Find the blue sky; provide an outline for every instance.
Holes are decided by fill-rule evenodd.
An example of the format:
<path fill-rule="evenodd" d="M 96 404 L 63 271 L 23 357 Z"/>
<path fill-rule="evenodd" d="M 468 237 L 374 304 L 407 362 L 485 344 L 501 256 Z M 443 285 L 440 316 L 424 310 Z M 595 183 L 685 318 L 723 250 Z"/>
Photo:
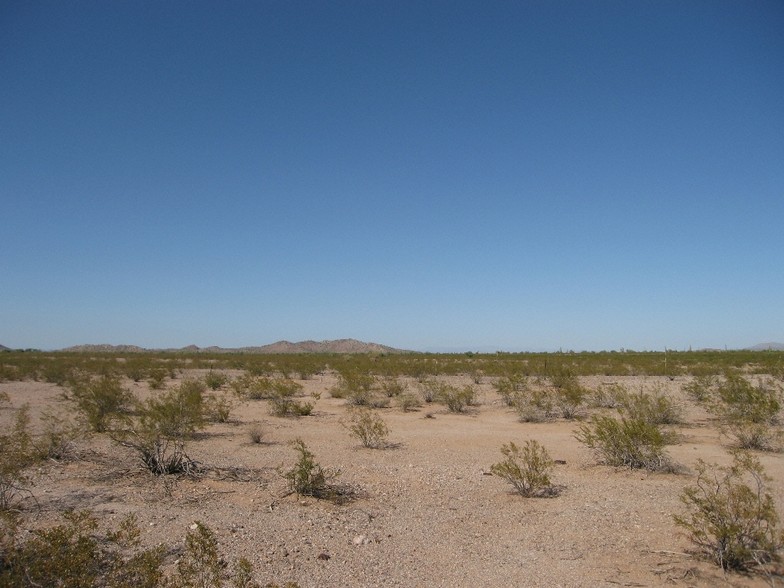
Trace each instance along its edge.
<path fill-rule="evenodd" d="M 279 340 L 356 338 L 415 350 L 573 350 L 739 347 L 784 337 L 784 2 L 752 1 L 318 2 L 251 2 L 0 2 L 0 343 L 14 347 L 58 348 L 79 343 L 128 343 L 151 347 L 264 344 Z"/>

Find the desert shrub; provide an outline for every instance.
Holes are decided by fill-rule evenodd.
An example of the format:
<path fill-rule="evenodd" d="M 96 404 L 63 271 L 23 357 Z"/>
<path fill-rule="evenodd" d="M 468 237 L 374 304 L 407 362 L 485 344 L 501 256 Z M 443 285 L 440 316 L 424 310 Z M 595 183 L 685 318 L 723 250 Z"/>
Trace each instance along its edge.
<path fill-rule="evenodd" d="M 632 419 L 640 419 L 655 425 L 667 425 L 680 423 L 682 419 L 682 408 L 658 388 L 652 392 L 627 393 L 619 397 L 620 409 L 626 416 Z"/>
<path fill-rule="evenodd" d="M 151 549 L 142 549 L 137 521 L 133 514 L 120 522 L 115 530 L 102 531 L 93 515 L 86 512 L 68 512 L 63 515 L 64 522 L 48 529 L 22 533 L 13 520 L 0 527 L 0 586 L 39 587 L 43 586 L 78 587 L 104 586 L 114 588 L 218 588 L 228 585 L 238 588 L 260 588 L 253 576 L 253 566 L 243 557 L 234 562 L 231 578 L 225 559 L 219 551 L 217 542 L 211 530 L 198 521 L 186 535 L 184 551 L 171 574 L 164 574 L 164 561 L 167 549 L 163 544 Z M 296 588 L 296 584 L 285 584 L 291 588 Z"/>
<path fill-rule="evenodd" d="M 397 378 L 386 378 L 380 382 L 380 388 L 382 393 L 388 398 L 397 397 L 406 392 L 407 388 L 406 384 Z"/>
<path fill-rule="evenodd" d="M 73 419 L 70 415 L 46 410 L 41 414 L 42 433 L 34 438 L 33 444 L 40 457 L 45 459 L 62 460 L 73 458 L 76 450 L 76 442 L 85 436 L 83 423 Z"/>
<path fill-rule="evenodd" d="M 293 417 L 306 416 L 312 413 L 313 404 L 309 402 L 300 402 L 293 397 L 301 387 L 297 388 L 292 386 L 284 385 L 274 386 L 271 394 L 269 398 L 270 413 L 275 416 L 282 417 Z M 292 382 L 289 380 L 283 380 L 280 382 Z"/>
<path fill-rule="evenodd" d="M 443 402 L 447 407 L 450 412 L 459 413 L 463 412 L 465 408 L 476 403 L 476 389 L 471 385 L 467 385 L 461 388 L 451 385 L 443 384 L 440 389 L 437 398 L 438 402 Z"/>
<path fill-rule="evenodd" d="M 673 470 L 674 466 L 663 448 L 667 442 L 666 436 L 658 426 L 641 419 L 629 418 L 618 419 L 602 415 L 594 415 L 590 422 L 581 424 L 575 436 L 577 440 L 593 450 L 600 462 L 613 466 L 657 470 Z"/>
<path fill-rule="evenodd" d="M 98 523 L 91 514 L 83 512 L 63 514 L 64 522 L 49 529 L 33 531 L 29 539 L 21 542 L 17 529 L 10 529 L 8 547 L 0 564 L 0 585 L 25 587 L 48 586 L 76 587 L 99 586 L 154 588 L 163 584 L 162 568 L 164 553 L 163 547 L 146 550 L 139 550 L 139 531 L 134 518 L 130 516 L 121 522 L 117 531 L 98 535 Z"/>
<path fill-rule="evenodd" d="M 223 372 L 210 370 L 204 377 L 204 381 L 207 387 L 212 390 L 216 391 L 220 389 L 229 382 L 229 377 Z"/>
<path fill-rule="evenodd" d="M 330 389 L 330 393 L 333 398 L 346 398 L 349 404 L 356 406 L 365 406 L 369 404 L 375 382 L 375 378 L 370 374 L 365 372 L 349 370 L 344 370 L 338 374 L 338 382 Z"/>
<path fill-rule="evenodd" d="M 77 377 L 70 382 L 69 387 L 70 394 L 66 394 L 66 398 L 72 400 L 79 411 L 83 414 L 90 429 L 95 432 L 105 432 L 111 427 L 114 420 L 128 413 L 133 401 L 133 397 L 129 390 L 124 388 L 119 378 L 113 375 L 103 375 L 98 377 L 86 376 Z"/>
<path fill-rule="evenodd" d="M 179 559 L 177 566 L 178 576 L 175 583 L 176 588 L 210 588 L 222 585 L 223 568 L 218 549 L 217 541 L 212 531 L 202 523 L 197 521 L 192 529 L 187 533 L 185 541 L 185 555 Z"/>
<path fill-rule="evenodd" d="M 435 379 L 429 378 L 419 382 L 422 396 L 425 403 L 431 403 L 435 401 L 443 395 L 443 389 L 447 385 Z"/>
<path fill-rule="evenodd" d="M 521 396 L 530 389 L 527 377 L 521 374 L 513 374 L 508 376 L 502 377 L 494 382 L 493 386 L 501 397 L 504 403 L 508 406 L 513 407 Z"/>
<path fill-rule="evenodd" d="M 775 424 L 778 419 L 778 414 L 781 409 L 781 388 L 772 381 L 759 381 L 755 386 L 740 374 L 728 373 L 723 380 L 717 385 L 714 397 L 708 408 L 713 413 L 726 422 L 740 421 Z"/>
<path fill-rule="evenodd" d="M 288 481 L 290 490 L 301 496 L 310 496 L 318 498 L 327 498 L 333 495 L 333 488 L 331 482 L 339 475 L 339 471 L 323 467 L 315 461 L 315 456 L 307 447 L 302 439 L 296 439 L 293 443 L 294 448 L 299 454 L 298 460 L 292 468 L 282 473 L 283 477 Z"/>
<path fill-rule="evenodd" d="M 230 415 L 235 405 L 231 398 L 225 394 L 212 394 L 206 396 L 204 400 L 204 408 L 207 419 L 212 422 L 225 423 L 229 421 Z"/>
<path fill-rule="evenodd" d="M 30 416 L 28 406 L 24 405 L 16 411 L 13 424 L 8 432 L 0 434 L 0 513 L 10 510 L 19 494 L 30 494 L 29 487 L 31 481 L 25 470 L 36 461 L 38 457 L 32 442 L 32 438 L 29 431 Z"/>
<path fill-rule="evenodd" d="M 264 434 L 264 429 L 260 423 L 253 423 L 249 425 L 247 430 L 250 441 L 255 444 L 260 444 L 263 442 Z"/>
<path fill-rule="evenodd" d="M 168 374 L 168 372 L 165 368 L 161 367 L 151 368 L 148 372 L 148 379 L 147 379 L 150 389 L 154 390 L 158 390 L 163 389 L 165 380 Z"/>
<path fill-rule="evenodd" d="M 491 466 L 491 473 L 502 478 L 513 486 L 516 492 L 525 497 L 540 496 L 551 496 L 556 494 L 556 489 L 551 483 L 550 476 L 554 463 L 546 449 L 535 440 L 529 440 L 521 448 L 513 442 L 502 445 L 501 450 L 504 460 Z"/>
<path fill-rule="evenodd" d="M 706 407 L 721 420 L 722 432 L 734 438 L 739 448 L 777 451 L 781 449 L 783 433 L 779 427 L 781 404 L 781 387 L 771 380 L 761 380 L 755 385 L 741 375 L 729 373 L 718 383 Z"/>
<path fill-rule="evenodd" d="M 203 394 L 206 389 L 202 381 L 186 380 L 177 387 L 138 405 L 136 419 L 128 422 L 127 427 L 113 432 L 113 438 L 122 444 L 135 450 L 144 467 L 155 475 L 178 474 L 192 474 L 197 470 L 196 464 L 187 454 L 185 448 L 187 440 L 198 430 L 204 426 Z"/>
<path fill-rule="evenodd" d="M 710 466 L 701 460 L 697 463 L 697 484 L 685 488 L 680 497 L 688 512 L 674 517 L 676 524 L 685 529 L 689 538 L 701 554 L 725 570 L 745 570 L 781 560 L 781 551 L 784 547 L 784 532 L 778 528 L 778 517 L 773 499 L 767 487 L 769 481 L 759 460 L 745 452 L 736 452 L 731 467 Z"/>
<path fill-rule="evenodd" d="M 600 386 L 590 391 L 587 401 L 590 406 L 594 408 L 606 408 L 610 409 L 617 408 L 621 405 L 621 401 L 628 393 L 627 389 L 619 383 L 613 383 L 612 384 Z"/>
<path fill-rule="evenodd" d="M 374 412 L 365 408 L 353 411 L 349 424 L 345 426 L 349 431 L 351 435 L 359 440 L 363 447 L 375 449 L 384 448 L 387 444 L 387 437 L 389 433 L 388 427 L 382 418 Z"/>
<path fill-rule="evenodd" d="M 8 404 L 10 403 L 10 399 L 9 395 L 5 392 L 4 391 L 0 391 L 0 407 L 1 409 L 2 405 Z"/>
<path fill-rule="evenodd" d="M 551 396 L 554 407 L 560 414 L 562 418 L 570 420 L 576 418 L 582 414 L 582 408 L 588 391 L 577 382 L 575 378 L 566 382 L 561 387 L 556 387 Z"/>
<path fill-rule="evenodd" d="M 699 403 L 703 403 L 709 400 L 717 383 L 717 377 L 713 374 L 706 374 L 694 377 L 691 381 L 683 386 L 683 389 L 692 400 Z"/>
<path fill-rule="evenodd" d="M 548 377 L 551 386 L 557 389 L 564 388 L 578 388 L 581 386 L 577 376 L 570 368 L 562 367 L 553 371 Z"/>
<path fill-rule="evenodd" d="M 528 393 L 518 396 L 514 404 L 514 408 L 521 422 L 543 422 L 553 419 L 555 415 L 552 395 L 545 390 L 537 389 L 532 389 Z"/>
<path fill-rule="evenodd" d="M 408 412 L 422 406 L 422 401 L 419 395 L 409 392 L 405 392 L 397 397 L 397 403 L 399 408 L 404 412 Z"/>

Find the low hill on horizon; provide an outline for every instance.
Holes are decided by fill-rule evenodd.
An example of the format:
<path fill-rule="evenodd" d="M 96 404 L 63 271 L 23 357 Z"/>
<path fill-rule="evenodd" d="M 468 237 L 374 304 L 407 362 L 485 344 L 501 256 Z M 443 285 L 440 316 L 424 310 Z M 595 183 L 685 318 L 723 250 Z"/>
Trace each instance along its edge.
<path fill-rule="evenodd" d="M 145 348 L 133 345 L 87 344 L 68 347 L 58 350 L 65 352 L 84 352 L 99 353 L 103 352 L 122 353 L 167 352 L 202 353 L 233 353 L 266 354 L 328 353 L 350 354 L 373 353 L 404 353 L 408 351 L 372 342 L 364 342 L 353 339 L 340 339 L 336 340 L 314 341 L 310 340 L 297 342 L 281 341 L 261 346 L 250 346 L 234 348 L 226 348 L 217 346 L 201 347 L 194 345 L 178 348 L 154 349 Z"/>

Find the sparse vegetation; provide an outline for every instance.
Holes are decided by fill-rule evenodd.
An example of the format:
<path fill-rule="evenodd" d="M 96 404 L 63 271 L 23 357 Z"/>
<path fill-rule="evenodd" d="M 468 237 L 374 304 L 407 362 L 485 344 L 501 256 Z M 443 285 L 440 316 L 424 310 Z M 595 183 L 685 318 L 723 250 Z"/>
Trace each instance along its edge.
<path fill-rule="evenodd" d="M 138 405 L 136 418 L 127 420 L 125 427 L 113 431 L 113 437 L 122 444 L 135 450 L 145 468 L 155 475 L 176 474 L 193 474 L 197 468 L 196 464 L 188 455 L 185 448 L 187 440 L 205 424 L 203 404 L 204 384 L 197 380 L 186 380 L 177 387 Z"/>
<path fill-rule="evenodd" d="M 69 387 L 70 393 L 65 396 L 73 401 L 78 410 L 83 414 L 91 430 L 98 433 L 105 432 L 111 428 L 115 419 L 121 418 L 128 413 L 133 401 L 133 396 L 122 384 L 120 378 L 114 375 L 103 375 L 95 377 L 88 375 L 81 375 L 71 380 Z"/>
<path fill-rule="evenodd" d="M 359 440 L 363 447 L 367 448 L 376 449 L 384 448 L 387 444 L 387 439 L 389 432 L 388 426 L 380 416 L 371 410 L 366 408 L 361 408 L 353 411 L 349 424 L 345 425 L 351 435 Z"/>
<path fill-rule="evenodd" d="M 778 526 L 779 520 L 774 501 L 767 486 L 769 481 L 759 460 L 747 452 L 736 452 L 731 467 L 710 466 L 700 459 L 697 468 L 697 479 L 695 484 L 684 489 L 681 499 L 687 510 L 686 514 L 674 516 L 675 523 L 684 529 L 699 553 L 725 570 L 765 569 L 769 564 L 781 561 L 781 552 L 784 547 L 784 532 Z"/>
<path fill-rule="evenodd" d="M 311 496 L 317 498 L 329 498 L 335 493 L 331 482 L 341 473 L 337 470 L 322 467 L 315 460 L 315 456 L 307 447 L 302 439 L 296 439 L 292 445 L 299 455 L 297 461 L 292 468 L 282 473 L 283 477 L 288 481 L 290 490 L 301 496 Z"/>
<path fill-rule="evenodd" d="M 521 447 L 512 442 L 502 445 L 501 452 L 505 459 L 491 466 L 491 472 L 510 483 L 518 494 L 525 497 L 542 496 L 554 496 L 558 492 L 551 482 L 550 475 L 554 466 L 554 462 L 545 448 L 535 440 L 529 440 Z"/>
<path fill-rule="evenodd" d="M 590 422 L 581 424 L 575 436 L 578 440 L 594 451 L 600 462 L 612 466 L 645 469 L 655 471 L 670 471 L 674 469 L 674 465 L 664 449 L 668 439 L 657 425 L 638 418 L 622 418 L 618 419 L 604 415 L 594 415 Z"/>

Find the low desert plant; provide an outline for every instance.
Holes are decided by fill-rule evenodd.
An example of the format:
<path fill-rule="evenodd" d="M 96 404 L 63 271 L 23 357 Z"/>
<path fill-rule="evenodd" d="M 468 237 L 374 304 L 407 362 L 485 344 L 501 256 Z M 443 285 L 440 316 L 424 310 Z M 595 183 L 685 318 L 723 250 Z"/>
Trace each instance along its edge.
<path fill-rule="evenodd" d="M 779 521 L 773 498 L 766 485 L 769 481 L 759 460 L 746 452 L 736 452 L 731 467 L 710 466 L 700 459 L 697 466 L 698 475 L 695 485 L 686 487 L 680 497 L 689 512 L 674 517 L 675 522 L 687 532 L 689 538 L 701 554 L 725 570 L 745 570 L 763 566 L 781 560 L 781 552 L 784 547 L 784 532 L 778 526 Z"/>
<path fill-rule="evenodd" d="M 31 481 L 25 470 L 38 459 L 38 455 L 33 445 L 29 427 L 30 419 L 28 406 L 24 405 L 16 411 L 13 424 L 8 432 L 0 434 L 0 512 L 5 512 L 12 508 L 19 494 L 30 494 L 29 488 Z"/>
<path fill-rule="evenodd" d="M 225 394 L 213 394 L 205 397 L 204 404 L 205 413 L 208 420 L 213 422 L 224 423 L 228 422 L 233 408 L 235 404 L 229 396 Z"/>
<path fill-rule="evenodd" d="M 530 388 L 527 377 L 521 374 L 513 374 L 498 379 L 493 385 L 497 392 L 501 397 L 504 403 L 508 406 L 513 407 L 521 396 L 527 392 Z"/>
<path fill-rule="evenodd" d="M 554 406 L 560 414 L 562 418 L 569 420 L 575 419 L 581 415 L 583 411 L 583 407 L 588 391 L 577 382 L 576 378 L 567 380 L 562 386 L 555 388 L 552 394 L 552 401 Z"/>
<path fill-rule="evenodd" d="M 151 390 L 159 390 L 164 388 L 164 384 L 169 371 L 162 367 L 156 367 L 149 370 L 148 375 L 148 384 Z"/>
<path fill-rule="evenodd" d="M 155 475 L 178 474 L 193 474 L 196 470 L 196 464 L 187 454 L 185 448 L 187 440 L 193 436 L 195 432 L 204 426 L 203 394 L 205 389 L 203 382 L 194 380 L 186 380 L 177 387 L 137 405 L 137 418 L 128 421 L 125 428 L 116 430 L 112 434 L 113 438 L 122 444 L 135 450 L 145 468 Z"/>
<path fill-rule="evenodd" d="M 575 435 L 576 439 L 594 451 L 600 462 L 613 466 L 657 470 L 672 471 L 675 467 L 663 448 L 667 443 L 667 437 L 658 426 L 638 418 L 615 418 L 603 415 L 594 415 L 589 423 L 582 423 Z"/>
<path fill-rule="evenodd" d="M 85 437 L 84 424 L 72 418 L 71 414 L 56 413 L 46 409 L 41 416 L 42 432 L 34 438 L 33 443 L 41 458 L 56 460 L 66 460 L 74 457 L 76 442 Z"/>
<path fill-rule="evenodd" d="M 376 379 L 369 373 L 350 370 L 345 370 L 339 373 L 337 383 L 330 389 L 330 393 L 333 398 L 346 398 L 348 403 L 355 406 L 368 406 Z"/>
<path fill-rule="evenodd" d="M 655 425 L 666 425 L 677 424 L 682 421 L 682 408 L 658 388 L 650 393 L 642 391 L 638 393 L 627 393 L 619 397 L 620 409 L 625 416 L 632 419 L 640 419 Z"/>
<path fill-rule="evenodd" d="M 362 408 L 357 410 L 353 411 L 349 424 L 345 425 L 351 435 L 359 440 L 363 447 L 368 448 L 377 449 L 386 447 L 389 431 L 388 427 L 382 418 L 373 411 L 366 408 Z"/>
<path fill-rule="evenodd" d="M 399 379 L 397 378 L 385 378 L 380 383 L 381 392 L 386 396 L 390 398 L 397 397 L 406 392 L 407 388 L 407 384 Z"/>
<path fill-rule="evenodd" d="M 422 406 L 422 401 L 419 395 L 409 392 L 405 392 L 397 397 L 397 403 L 399 408 L 404 412 L 408 412 L 416 409 Z"/>
<path fill-rule="evenodd" d="M 95 432 L 104 432 L 110 429 L 114 420 L 128 413 L 133 401 L 133 397 L 129 390 L 124 388 L 120 379 L 113 375 L 103 375 L 98 377 L 86 376 L 80 376 L 73 379 L 69 385 L 70 394 L 66 394 L 67 398 L 73 401 L 78 410 L 83 414 L 90 429 Z"/>
<path fill-rule="evenodd" d="M 307 402 L 300 402 L 293 397 L 294 391 L 288 388 L 275 388 L 269 399 L 270 412 L 273 416 L 284 417 L 293 417 L 306 416 L 311 414 L 313 407 L 313 403 Z"/>
<path fill-rule="evenodd" d="M 95 516 L 87 512 L 65 512 L 62 523 L 46 529 L 23 533 L 14 520 L 0 521 L 0 586 L 36 587 L 40 586 L 79 587 L 103 586 L 117 588 L 219 588 L 230 585 L 235 588 L 261 588 L 253 577 L 253 566 L 244 558 L 235 561 L 231 575 L 212 531 L 200 522 L 196 523 L 186 535 L 184 550 L 175 569 L 168 574 L 163 571 L 167 547 L 163 545 L 143 550 L 141 546 L 141 534 L 135 516 L 131 515 L 122 520 L 114 530 L 101 530 Z M 297 584 L 285 584 L 290 588 L 296 588 Z"/>
<path fill-rule="evenodd" d="M 711 397 L 717 383 L 717 377 L 713 374 L 705 374 L 696 376 L 688 383 L 683 386 L 683 389 L 692 400 L 699 403 L 707 402 Z"/>
<path fill-rule="evenodd" d="M 519 395 L 516 399 L 513 406 L 521 422 L 544 422 L 555 418 L 555 410 L 552 396 L 548 391 L 539 389 L 531 389 L 529 392 Z"/>
<path fill-rule="evenodd" d="M 229 382 L 229 377 L 223 372 L 210 370 L 204 377 L 204 381 L 207 387 L 212 390 L 216 391 L 220 389 Z"/>
<path fill-rule="evenodd" d="M 447 407 L 450 412 L 459 413 L 464 412 L 467 407 L 476 404 L 476 390 L 473 385 L 467 385 L 460 388 L 447 384 L 442 385 L 436 398 L 439 402 L 443 402 Z"/>
<path fill-rule="evenodd" d="M 263 442 L 264 434 L 264 429 L 260 423 L 252 423 L 247 430 L 248 436 L 251 442 L 255 444 L 260 444 Z"/>
<path fill-rule="evenodd" d="M 340 471 L 323 467 L 315 461 L 315 455 L 308 449 L 303 440 L 298 438 L 292 443 L 299 456 L 293 468 L 281 473 L 288 482 L 290 490 L 300 496 L 310 496 L 318 498 L 327 498 L 332 496 L 333 492 L 332 481 L 339 475 Z"/>
<path fill-rule="evenodd" d="M 491 466 L 491 473 L 502 478 L 513 486 L 516 492 L 525 497 L 542 496 L 552 496 L 557 493 L 556 488 L 551 484 L 550 474 L 554 466 L 554 462 L 545 448 L 535 440 L 529 440 L 521 447 L 512 442 L 502 445 L 501 450 L 504 460 Z"/>
<path fill-rule="evenodd" d="M 602 408 L 613 409 L 619 407 L 624 397 L 628 394 L 628 390 L 623 385 L 616 383 L 602 385 L 592 390 L 588 396 L 588 404 L 593 408 Z"/>
<path fill-rule="evenodd" d="M 728 373 L 723 380 L 718 382 L 707 404 L 708 410 L 720 419 L 722 432 L 734 438 L 737 446 L 744 449 L 754 449 L 776 451 L 781 450 L 784 434 L 779 426 L 782 403 L 782 392 L 780 386 L 772 380 L 761 380 L 755 385 L 739 374 Z"/>

